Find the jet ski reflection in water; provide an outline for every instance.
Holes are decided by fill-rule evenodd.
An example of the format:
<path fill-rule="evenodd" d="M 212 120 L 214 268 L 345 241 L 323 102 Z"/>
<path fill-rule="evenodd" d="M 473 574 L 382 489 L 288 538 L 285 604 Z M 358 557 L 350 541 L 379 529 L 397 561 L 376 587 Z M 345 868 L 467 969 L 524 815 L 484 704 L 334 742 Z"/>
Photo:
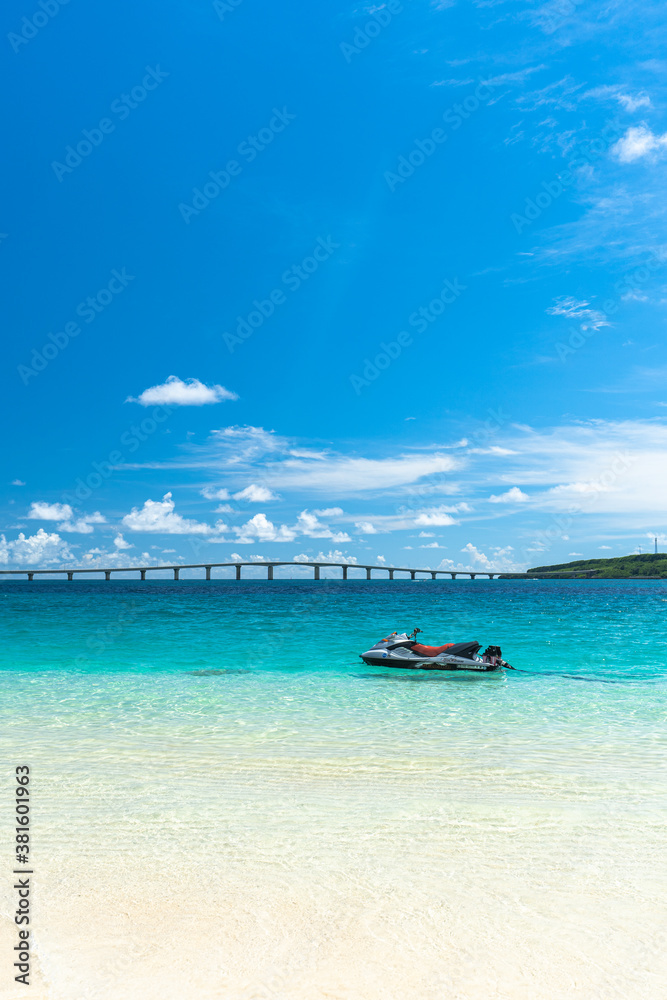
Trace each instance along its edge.
<path fill-rule="evenodd" d="M 395 632 L 378 642 L 370 649 L 360 656 L 367 665 L 393 668 L 435 670 L 460 670 L 485 672 L 499 670 L 503 668 L 512 669 L 511 665 L 502 659 L 500 646 L 488 646 L 482 656 L 477 655 L 481 647 L 478 642 L 449 643 L 442 646 L 426 646 L 417 642 L 416 637 L 422 630 L 416 628 L 411 635 Z"/>

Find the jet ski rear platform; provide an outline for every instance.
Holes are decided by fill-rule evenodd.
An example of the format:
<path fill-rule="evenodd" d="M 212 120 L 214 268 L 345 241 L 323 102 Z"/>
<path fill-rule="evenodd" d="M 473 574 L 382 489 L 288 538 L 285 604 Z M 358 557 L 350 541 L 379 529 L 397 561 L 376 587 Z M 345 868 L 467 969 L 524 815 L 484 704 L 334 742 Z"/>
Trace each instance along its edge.
<path fill-rule="evenodd" d="M 482 656 L 477 655 L 482 645 L 473 641 L 447 644 L 436 647 L 422 645 L 416 641 L 415 636 L 421 630 L 417 629 L 409 636 L 405 633 L 393 633 L 373 646 L 360 656 L 367 665 L 389 668 L 454 671 L 458 670 L 484 672 L 495 671 L 505 668 L 513 669 L 510 664 L 503 660 L 500 647 L 489 645 Z"/>

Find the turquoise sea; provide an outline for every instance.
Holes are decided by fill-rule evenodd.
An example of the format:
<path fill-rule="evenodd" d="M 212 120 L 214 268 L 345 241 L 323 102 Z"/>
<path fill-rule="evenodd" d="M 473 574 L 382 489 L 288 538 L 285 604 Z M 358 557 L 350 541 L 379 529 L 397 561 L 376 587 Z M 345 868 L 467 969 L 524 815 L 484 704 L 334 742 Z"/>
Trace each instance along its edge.
<path fill-rule="evenodd" d="M 7 780 L 18 763 L 31 765 L 36 893 L 34 931 L 37 973 L 32 999 L 219 998 L 226 1000 L 406 1000 L 656 998 L 667 995 L 666 939 L 667 584 L 630 581 L 222 581 L 0 582 L 3 634 L 0 652 L 0 745 Z M 516 670 L 500 674 L 398 673 L 366 667 L 357 656 L 385 634 L 417 627 L 429 645 L 471 639 L 499 645 Z M 2 910 L 4 952 L 14 944 L 9 903 Z M 11 853 L 12 819 L 4 809 L 2 835 Z M 0 997 L 24 996 L 9 977 Z"/>

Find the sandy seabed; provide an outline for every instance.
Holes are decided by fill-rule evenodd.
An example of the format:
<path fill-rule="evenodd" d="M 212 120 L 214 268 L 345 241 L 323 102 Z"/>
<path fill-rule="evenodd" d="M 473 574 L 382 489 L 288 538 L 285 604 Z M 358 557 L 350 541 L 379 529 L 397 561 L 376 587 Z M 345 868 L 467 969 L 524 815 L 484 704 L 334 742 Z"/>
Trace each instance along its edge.
<path fill-rule="evenodd" d="M 428 761 L 382 772 L 333 763 L 290 764 L 284 760 L 204 773 L 197 764 L 164 770 L 163 781 L 144 786 L 131 761 L 117 762 L 113 776 L 94 770 L 83 788 L 55 776 L 40 792 L 41 831 L 36 840 L 33 924 L 35 957 L 30 991 L 6 975 L 16 935 L 7 906 L 3 908 L 1 953 L 6 957 L 1 1000 L 209 1000 L 569 1000 L 573 997 L 640 1000 L 662 996 L 667 982 L 664 855 L 660 816 L 648 807 L 620 810 L 594 787 L 571 789 L 565 779 L 545 788 L 530 773 L 473 772 Z"/>

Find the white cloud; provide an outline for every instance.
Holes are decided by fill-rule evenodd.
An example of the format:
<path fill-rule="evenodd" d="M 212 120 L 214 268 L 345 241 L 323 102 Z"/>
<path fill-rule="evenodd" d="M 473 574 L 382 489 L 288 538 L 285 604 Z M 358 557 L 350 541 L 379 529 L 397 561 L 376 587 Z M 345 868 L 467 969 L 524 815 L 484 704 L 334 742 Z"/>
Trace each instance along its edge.
<path fill-rule="evenodd" d="M 611 550 L 612 548 L 611 546 L 605 545 L 600 545 L 598 548 L 601 550 Z"/>
<path fill-rule="evenodd" d="M 72 517 L 73 513 L 71 506 L 67 504 L 62 504 L 56 503 L 50 504 L 46 502 L 33 502 L 27 516 L 32 519 L 51 520 L 68 520 Z"/>
<path fill-rule="evenodd" d="M 121 533 L 118 533 L 114 539 L 114 545 L 117 550 L 126 550 L 134 547 L 132 544 L 126 541 Z"/>
<path fill-rule="evenodd" d="M 175 505 L 171 492 L 167 492 L 161 501 L 146 500 L 141 510 L 133 508 L 131 512 L 123 517 L 122 522 L 131 531 L 173 534 L 213 535 L 222 533 L 227 527 L 219 521 L 213 527 L 208 524 L 185 518 L 174 512 Z"/>
<path fill-rule="evenodd" d="M 249 544 L 257 541 L 270 542 L 291 542 L 300 535 L 313 538 L 329 538 L 332 542 L 340 544 L 352 541 L 347 533 L 334 530 L 319 520 L 316 512 L 305 510 L 299 514 L 295 525 L 276 525 L 266 517 L 265 513 L 258 513 L 243 525 L 232 529 L 237 536 L 237 542 L 244 544 Z"/>
<path fill-rule="evenodd" d="M 276 526 L 262 513 L 258 513 L 240 527 L 234 527 L 233 531 L 237 534 L 237 542 L 243 544 L 251 544 L 257 542 L 292 542 L 297 536 L 297 532 L 285 525 Z"/>
<path fill-rule="evenodd" d="M 440 507 L 422 511 L 414 520 L 415 526 L 434 526 L 434 527 L 451 525 L 457 523 L 446 510 L 449 508 Z"/>
<path fill-rule="evenodd" d="M 106 518 L 98 511 L 88 515 L 75 515 L 70 505 L 66 504 L 41 502 L 32 502 L 27 518 L 62 522 L 58 526 L 58 530 L 68 533 L 81 533 L 88 534 L 94 531 L 93 525 L 106 523 Z"/>
<path fill-rule="evenodd" d="M 174 375 L 168 377 L 165 383 L 153 386 L 145 390 L 137 397 L 128 397 L 125 402 L 136 402 L 143 406 L 160 405 L 187 406 L 198 406 L 217 403 L 227 400 L 236 400 L 239 396 L 220 385 L 207 386 L 197 379 L 190 379 L 183 381 Z"/>
<path fill-rule="evenodd" d="M 374 525 L 372 522 L 366 521 L 361 521 L 359 522 L 355 522 L 354 525 L 357 530 L 359 534 L 374 534 L 378 533 L 378 529 Z"/>
<path fill-rule="evenodd" d="M 567 556 L 574 557 L 583 557 L 583 553 L 575 552 L 571 552 L 567 554 L 569 555 Z"/>
<path fill-rule="evenodd" d="M 123 567 L 127 565 L 128 559 L 123 547 L 116 547 L 112 550 L 104 549 L 100 547 L 96 547 L 87 551 L 81 558 L 79 565 L 88 568 L 96 568 Z M 138 559 L 134 560 L 135 564 L 144 565 L 154 565 L 158 564 L 158 560 L 145 551 Z"/>
<path fill-rule="evenodd" d="M 643 123 L 638 126 L 631 126 L 626 132 L 611 148 L 611 152 L 621 163 L 629 163 L 655 153 L 667 146 L 667 132 L 660 135 L 654 134 L 650 128 Z"/>
<path fill-rule="evenodd" d="M 25 482 L 19 479 L 14 479 L 11 483 L 12 486 L 25 486 L 26 484 Z"/>
<path fill-rule="evenodd" d="M 222 504 L 215 508 L 214 509 L 214 513 L 235 513 L 235 509 L 229 504 Z"/>
<path fill-rule="evenodd" d="M 78 516 L 75 521 L 69 520 L 63 522 L 58 525 L 58 530 L 70 533 L 80 533 L 89 534 L 94 531 L 93 524 L 106 524 L 106 519 L 99 511 L 89 515 Z"/>
<path fill-rule="evenodd" d="M 504 493 L 499 495 L 491 495 L 488 499 L 490 503 L 521 503 L 529 501 L 530 497 L 517 487 L 513 487 Z"/>
<path fill-rule="evenodd" d="M 72 564 L 74 557 L 67 542 L 56 533 L 47 533 L 41 527 L 34 535 L 26 537 L 23 532 L 19 533 L 18 539 L 7 542 L 4 535 L 0 535 L 0 564 L 15 563 L 38 567 L 56 564 L 60 565 L 64 562 Z"/>
<path fill-rule="evenodd" d="M 242 500 L 252 503 L 256 503 L 267 502 L 280 499 L 278 495 L 274 493 L 267 487 L 255 484 L 251 484 L 233 495 L 234 499 L 241 501 Z"/>
<path fill-rule="evenodd" d="M 460 551 L 468 557 L 468 562 L 455 565 L 452 559 L 443 559 L 437 568 L 448 570 L 468 570 L 484 572 L 522 572 L 526 568 L 524 563 L 517 563 L 514 558 L 512 546 L 498 547 L 491 548 L 488 556 L 470 542 Z"/>
<path fill-rule="evenodd" d="M 330 550 L 327 554 L 320 551 L 318 555 L 313 557 L 303 554 L 294 556 L 294 561 L 306 563 L 313 562 L 328 562 L 341 563 L 351 565 L 357 564 L 357 557 L 344 555 L 340 550 Z"/>
<path fill-rule="evenodd" d="M 329 538 L 335 543 L 340 544 L 352 541 L 346 532 L 334 532 L 329 526 L 322 523 L 316 515 L 317 512 L 304 510 L 297 516 L 297 522 L 295 529 L 298 533 L 311 538 Z M 335 511 L 339 510 L 334 508 Z"/>
<path fill-rule="evenodd" d="M 216 488 L 207 486 L 200 491 L 202 496 L 210 500 L 226 500 L 230 499 L 229 491 L 225 488 Z"/>

